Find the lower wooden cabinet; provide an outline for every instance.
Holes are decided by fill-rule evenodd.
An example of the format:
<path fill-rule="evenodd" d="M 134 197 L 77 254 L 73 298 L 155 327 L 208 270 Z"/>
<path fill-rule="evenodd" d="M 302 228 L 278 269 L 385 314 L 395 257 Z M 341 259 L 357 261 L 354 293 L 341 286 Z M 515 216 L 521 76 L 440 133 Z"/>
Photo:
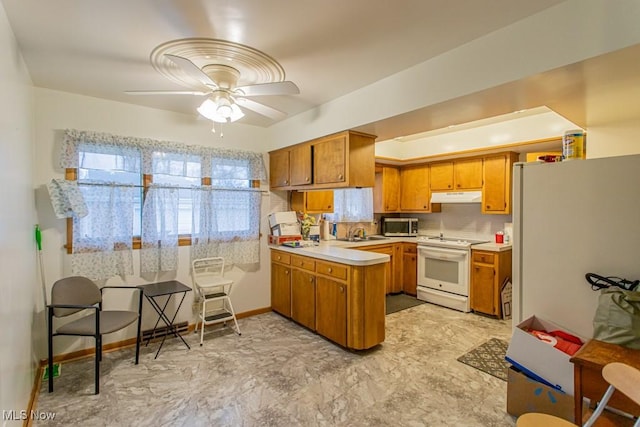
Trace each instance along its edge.
<path fill-rule="evenodd" d="M 500 297 L 501 287 L 506 278 L 511 278 L 512 270 L 512 250 L 496 252 L 476 250 L 472 250 L 472 254 L 470 298 L 470 306 L 473 311 L 491 315 L 501 318 L 501 310 Z"/>
<path fill-rule="evenodd" d="M 291 278 L 291 318 L 302 325 L 310 329 L 315 330 L 316 324 L 315 320 L 316 312 L 316 298 L 315 275 L 305 271 L 296 269 L 292 269 Z"/>
<path fill-rule="evenodd" d="M 369 251 L 389 255 L 390 257 L 390 261 L 385 271 L 386 281 L 386 294 L 400 293 L 403 289 L 402 277 L 403 273 L 402 268 L 402 252 L 403 248 L 402 243 L 397 243 L 393 244 L 375 245 L 363 247 L 357 247 L 358 250 Z"/>
<path fill-rule="evenodd" d="M 402 282 L 403 292 L 410 295 L 415 296 L 417 295 L 417 244 L 413 243 L 403 243 L 402 266 Z"/>
<path fill-rule="evenodd" d="M 368 349 L 384 341 L 385 335 L 385 296 L 387 263 L 364 266 L 356 266 L 326 261 L 306 256 L 292 255 L 284 251 L 271 249 L 271 298 L 273 310 L 347 348 L 358 350 Z"/>
<path fill-rule="evenodd" d="M 316 293 L 317 297 L 316 314 L 316 329 L 318 333 L 335 342 L 343 346 L 347 347 L 347 285 L 343 283 L 320 276 L 318 275 L 316 283 Z"/>

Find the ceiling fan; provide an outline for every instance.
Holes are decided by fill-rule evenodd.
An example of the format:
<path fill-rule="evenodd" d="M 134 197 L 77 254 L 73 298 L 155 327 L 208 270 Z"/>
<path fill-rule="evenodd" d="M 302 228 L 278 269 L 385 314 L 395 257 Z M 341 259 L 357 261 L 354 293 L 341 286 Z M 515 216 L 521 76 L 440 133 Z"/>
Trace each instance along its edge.
<path fill-rule="evenodd" d="M 292 95 L 300 93 L 299 89 L 292 81 L 283 81 L 237 86 L 241 74 L 239 70 L 233 66 L 222 64 L 208 64 L 200 68 L 188 58 L 164 52 L 163 56 L 178 67 L 189 79 L 193 83 L 202 86 L 202 90 L 170 91 L 126 91 L 125 93 L 132 95 L 186 95 L 207 96 L 207 99 L 196 109 L 201 115 L 217 123 L 225 123 L 237 121 L 245 115 L 240 107 L 242 107 L 275 120 L 280 120 L 286 117 L 286 113 L 251 99 L 254 96 L 281 95 Z"/>

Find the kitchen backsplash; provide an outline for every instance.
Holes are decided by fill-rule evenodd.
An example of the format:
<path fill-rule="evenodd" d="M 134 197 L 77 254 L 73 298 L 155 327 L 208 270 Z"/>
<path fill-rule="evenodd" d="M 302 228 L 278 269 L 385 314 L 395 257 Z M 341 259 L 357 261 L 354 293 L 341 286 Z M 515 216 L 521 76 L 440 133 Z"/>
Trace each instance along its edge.
<path fill-rule="evenodd" d="M 492 240 L 496 232 L 504 230 L 504 224 L 512 222 L 512 215 L 490 215 L 482 214 L 480 204 L 475 203 L 473 204 L 442 204 L 441 213 L 419 214 L 386 215 L 387 216 L 413 217 L 418 218 L 418 230 L 420 235 L 437 235 L 442 232 L 445 236 L 459 237 L 472 239 L 473 238 Z M 380 215 L 375 215 L 376 222 L 381 223 L 380 218 L 385 215 Z"/>

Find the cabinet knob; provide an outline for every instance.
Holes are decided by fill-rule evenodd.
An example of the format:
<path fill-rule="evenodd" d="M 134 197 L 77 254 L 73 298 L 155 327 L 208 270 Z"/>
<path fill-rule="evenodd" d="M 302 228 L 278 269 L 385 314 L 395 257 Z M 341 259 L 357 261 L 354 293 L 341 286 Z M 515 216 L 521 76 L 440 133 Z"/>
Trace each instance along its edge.
<path fill-rule="evenodd" d="M 425 209 L 428 207 L 425 205 L 423 205 L 423 208 Z"/>
<path fill-rule="evenodd" d="M 310 277 L 309 280 L 309 282 L 313 282 L 313 277 Z"/>
<path fill-rule="evenodd" d="M 284 182 L 285 185 L 289 184 L 289 182 L 290 181 L 286 180 Z"/>
<path fill-rule="evenodd" d="M 339 174 L 338 177 L 338 179 L 343 179 L 343 174 Z"/>
<path fill-rule="evenodd" d="M 330 209 L 332 208 L 332 205 L 328 205 L 327 208 Z"/>
<path fill-rule="evenodd" d="M 451 185 L 449 184 L 446 186 L 449 188 L 451 188 Z"/>
<path fill-rule="evenodd" d="M 329 274 L 330 273 L 332 272 L 332 268 L 330 266 L 328 269 Z"/>
<path fill-rule="evenodd" d="M 457 187 L 459 188 L 462 186 L 459 184 L 457 184 Z"/>
<path fill-rule="evenodd" d="M 305 181 L 308 182 L 310 181 L 310 178 L 309 177 L 305 177 Z"/>
<path fill-rule="evenodd" d="M 285 274 L 288 275 L 289 273 L 289 271 L 287 270 L 285 270 Z"/>
<path fill-rule="evenodd" d="M 281 260 L 281 256 L 278 255 L 277 258 L 277 260 Z"/>
<path fill-rule="evenodd" d="M 344 286 L 340 286 L 340 292 L 343 293 L 344 293 Z"/>

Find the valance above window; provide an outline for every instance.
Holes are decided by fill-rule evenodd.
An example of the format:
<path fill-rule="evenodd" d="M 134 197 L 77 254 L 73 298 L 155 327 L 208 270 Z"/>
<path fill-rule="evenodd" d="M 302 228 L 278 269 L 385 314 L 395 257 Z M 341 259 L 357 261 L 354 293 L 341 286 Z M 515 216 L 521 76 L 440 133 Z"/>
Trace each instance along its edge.
<path fill-rule="evenodd" d="M 83 145 L 90 144 L 92 153 L 97 153 L 117 155 L 116 164 L 113 169 L 129 172 L 148 174 L 161 173 L 169 175 L 173 175 L 193 177 L 217 175 L 221 171 L 227 171 L 229 167 L 234 161 L 248 166 L 248 175 L 241 178 L 247 180 L 266 180 L 266 174 L 262 154 L 248 151 L 196 145 L 191 145 L 175 142 L 155 140 L 148 138 L 127 137 L 102 133 L 69 129 L 65 131 L 60 154 L 60 167 L 65 168 L 82 168 L 91 165 L 82 164 L 92 160 L 79 155 L 83 150 Z"/>

